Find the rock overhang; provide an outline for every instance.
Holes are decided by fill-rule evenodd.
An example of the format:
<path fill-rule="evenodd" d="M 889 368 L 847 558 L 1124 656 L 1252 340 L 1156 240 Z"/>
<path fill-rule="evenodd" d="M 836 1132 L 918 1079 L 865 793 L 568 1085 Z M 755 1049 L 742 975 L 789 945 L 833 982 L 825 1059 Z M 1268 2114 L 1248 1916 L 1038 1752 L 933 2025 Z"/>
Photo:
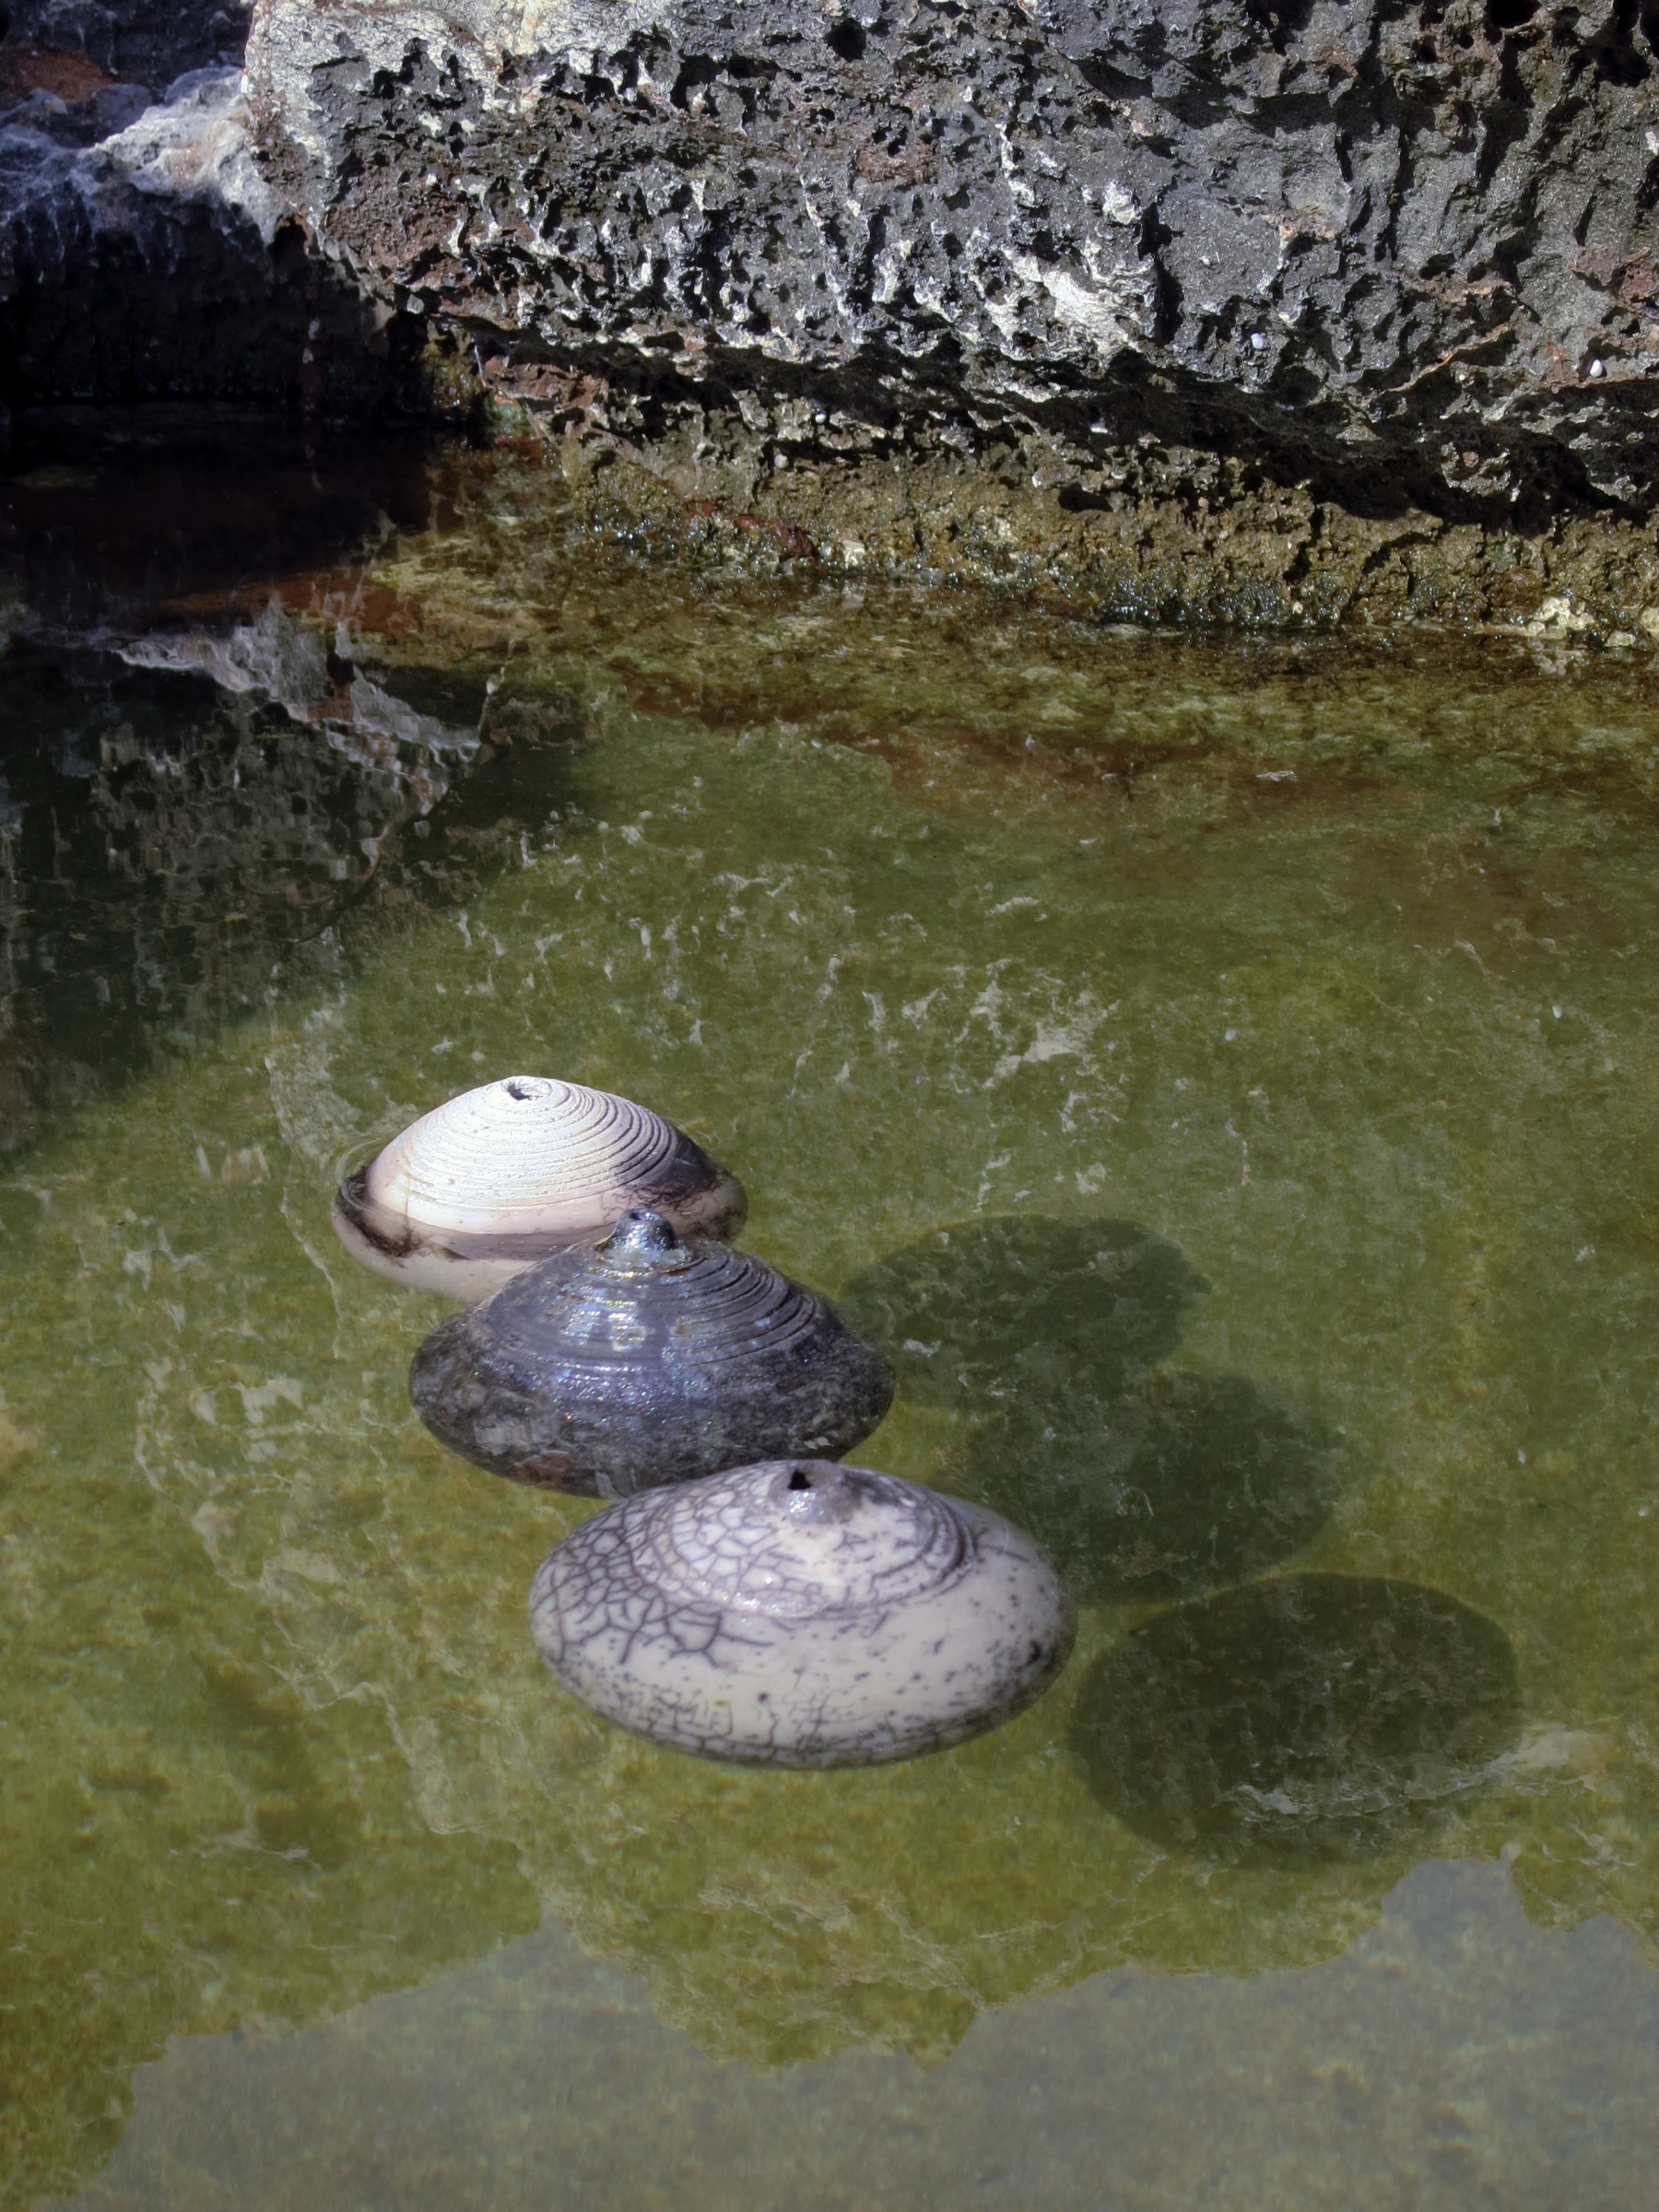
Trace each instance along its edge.
<path fill-rule="evenodd" d="M 453 0 L 444 7 L 261 0 L 249 52 L 250 85 L 267 157 L 320 241 L 368 286 L 460 329 L 478 357 L 649 386 L 666 406 L 682 382 L 719 400 L 801 392 L 889 418 L 957 408 L 971 441 L 1015 420 L 1074 438 L 1091 422 L 1347 475 L 1403 470 L 1417 496 L 1470 509 L 1565 500 L 1645 509 L 1657 488 L 1651 429 L 1659 324 L 1648 302 L 1659 157 L 1646 144 L 1648 41 L 1617 16 L 1501 26 L 1489 11 L 1332 3 L 1277 15 L 1246 5 L 961 6 L 952 0 L 841 6 L 628 0 L 616 6 Z"/>

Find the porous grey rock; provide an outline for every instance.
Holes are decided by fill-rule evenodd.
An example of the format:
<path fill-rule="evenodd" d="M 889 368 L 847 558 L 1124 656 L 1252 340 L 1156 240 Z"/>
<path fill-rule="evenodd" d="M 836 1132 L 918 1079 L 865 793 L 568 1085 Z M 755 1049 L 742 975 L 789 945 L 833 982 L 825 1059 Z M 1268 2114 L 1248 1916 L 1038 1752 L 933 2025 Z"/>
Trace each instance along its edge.
<path fill-rule="evenodd" d="M 1653 256 L 1659 176 L 1653 14 L 1622 0 L 1547 10 L 1535 0 L 1030 0 L 971 8 L 958 0 L 258 0 L 247 65 L 266 168 L 322 244 L 372 294 L 453 324 L 499 392 L 578 418 L 623 388 L 646 431 L 727 405 L 782 459 L 852 457 L 908 441 L 975 452 L 1036 427 L 1069 454 L 1075 502 L 1105 502 L 1104 457 L 1147 438 L 1256 458 L 1272 472 L 1320 480 L 1347 500 L 1498 518 L 1588 501 L 1646 508 L 1659 489 L 1659 281 Z"/>
<path fill-rule="evenodd" d="M 554 1549 L 535 1576 L 530 1601 L 532 1634 L 547 1665 L 575 1695 L 626 1728 L 672 1747 L 739 1763 L 818 1768 L 877 1764 L 945 1747 L 998 1724 L 1036 1699 L 1065 1663 L 1074 1636 L 1071 1608 L 1052 1567 L 1027 1536 L 994 1516 L 919 1485 L 861 1468 L 812 1459 L 762 1463 L 675 1489 L 645 1492 L 596 1517 Z"/>

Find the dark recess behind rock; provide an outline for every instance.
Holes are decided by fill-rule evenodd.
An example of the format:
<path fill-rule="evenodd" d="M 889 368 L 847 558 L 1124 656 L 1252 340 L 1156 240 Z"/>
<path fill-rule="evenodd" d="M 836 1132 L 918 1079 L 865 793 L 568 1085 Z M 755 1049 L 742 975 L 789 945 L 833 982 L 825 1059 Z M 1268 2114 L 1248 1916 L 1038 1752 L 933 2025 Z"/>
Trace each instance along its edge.
<path fill-rule="evenodd" d="M 97 5 L 95 0 L 13 0 L 0 11 L 5 33 L 17 41 L 84 57 L 112 78 L 143 86 L 158 96 L 179 76 L 197 68 L 240 64 L 247 38 L 250 0 L 117 0 L 114 6 Z"/>
<path fill-rule="evenodd" d="M 424 406 L 411 362 L 425 338 L 418 324 L 382 313 L 319 254 L 253 166 L 240 74 L 249 15 L 239 0 L 99 6 L 93 0 L 27 0 L 0 11 L 0 408 L 69 402 L 123 405 L 149 400 L 230 400 L 320 415 L 373 416 Z"/>

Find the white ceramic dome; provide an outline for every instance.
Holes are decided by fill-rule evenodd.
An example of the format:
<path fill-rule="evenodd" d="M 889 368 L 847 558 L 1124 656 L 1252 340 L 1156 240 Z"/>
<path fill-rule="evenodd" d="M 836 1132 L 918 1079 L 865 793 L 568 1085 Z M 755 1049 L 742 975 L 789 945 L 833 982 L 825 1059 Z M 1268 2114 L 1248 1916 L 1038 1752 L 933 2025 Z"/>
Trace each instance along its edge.
<path fill-rule="evenodd" d="M 642 1491 L 596 1516 L 553 1550 L 536 1575 L 529 1600 L 532 1634 L 547 1664 L 573 1694 L 628 1730 L 678 1749 L 736 1762 L 799 1767 L 853 1766 L 902 1759 L 958 1743 L 1010 1717 L 1042 1692 L 1070 1653 L 1073 1610 L 1053 1569 L 1029 1537 L 982 1509 L 893 1477 L 820 1459 L 760 1463 L 670 1488 Z"/>
<path fill-rule="evenodd" d="M 516 1074 L 465 1092 L 421 1116 L 340 1188 L 334 1205 L 334 1225 L 349 1250 L 376 1271 L 411 1285 L 468 1299 L 483 1296 L 539 1258 L 602 1237 L 629 1207 L 648 1205 L 683 1232 L 726 1238 L 741 1228 L 747 1202 L 736 1180 L 674 1124 L 631 1100 L 556 1078 Z"/>

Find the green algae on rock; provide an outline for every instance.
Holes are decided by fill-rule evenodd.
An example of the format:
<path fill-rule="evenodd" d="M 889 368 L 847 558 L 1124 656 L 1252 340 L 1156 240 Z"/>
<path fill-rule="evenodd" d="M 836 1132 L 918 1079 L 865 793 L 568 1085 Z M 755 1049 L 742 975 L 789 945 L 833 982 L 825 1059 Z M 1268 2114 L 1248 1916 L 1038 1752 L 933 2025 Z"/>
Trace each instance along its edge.
<path fill-rule="evenodd" d="M 845 455 L 802 451 L 784 422 L 755 429 L 760 411 L 701 415 L 686 432 L 614 436 L 598 418 L 568 423 L 559 440 L 518 408 L 479 406 L 478 418 L 508 440 L 545 437 L 579 513 L 596 530 L 698 570 L 740 568 L 761 575 L 800 567 L 838 580 L 885 577 L 1038 594 L 1095 621 L 1307 632 L 1334 628 L 1390 631 L 1430 623 L 1458 630 L 1488 627 L 1645 650 L 1659 642 L 1659 524 L 1613 510 L 1524 517 L 1439 512 L 1398 497 L 1350 505 L 1312 478 L 1272 478 L 1241 458 L 1146 437 L 1104 454 L 1082 454 L 1031 430 L 971 459 L 920 437 L 896 460 L 883 446 Z"/>

